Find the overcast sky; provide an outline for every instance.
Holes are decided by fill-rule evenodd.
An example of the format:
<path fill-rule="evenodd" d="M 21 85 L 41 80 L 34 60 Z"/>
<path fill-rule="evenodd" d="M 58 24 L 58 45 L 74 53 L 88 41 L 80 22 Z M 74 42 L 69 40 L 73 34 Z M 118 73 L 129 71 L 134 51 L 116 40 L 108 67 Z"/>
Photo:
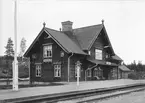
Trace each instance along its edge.
<path fill-rule="evenodd" d="M 73 28 L 75 28 L 92 25 L 100 24 L 102 19 L 106 20 L 104 21 L 106 29 L 114 50 L 116 54 L 120 56 L 124 61 L 126 64 L 133 62 L 133 60 L 140 61 L 142 61 L 142 63 L 145 63 L 145 2 L 141 1 L 124 1 L 118 1 L 120 0 L 115 1 L 111 0 L 111 1 L 80 0 L 79 1 L 75 0 L 22 0 L 18 0 L 18 9 L 17 7 L 18 13 L 18 48 L 20 45 L 20 41 L 23 36 L 27 41 L 27 48 L 28 48 L 30 44 L 31 44 L 42 28 L 43 26 L 43 22 L 46 22 L 46 27 L 58 30 L 61 28 L 61 22 L 64 21 L 69 20 L 73 22 Z M 8 37 L 11 37 L 14 41 L 14 35 L 13 30 L 14 26 L 13 22 L 14 4 L 14 0 L 0 0 L 0 55 L 4 55 L 5 47 L 7 43 Z M 18 50 L 19 52 L 19 47 Z"/>

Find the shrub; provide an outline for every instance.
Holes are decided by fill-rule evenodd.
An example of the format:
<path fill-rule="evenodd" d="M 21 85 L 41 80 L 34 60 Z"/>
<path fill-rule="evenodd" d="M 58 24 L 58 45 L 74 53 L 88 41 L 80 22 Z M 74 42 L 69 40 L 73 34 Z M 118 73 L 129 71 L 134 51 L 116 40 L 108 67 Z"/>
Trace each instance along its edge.
<path fill-rule="evenodd" d="M 136 73 L 130 73 L 129 75 L 128 73 L 128 78 L 131 79 L 136 79 L 134 80 L 138 79 L 138 75 L 137 77 Z"/>
<path fill-rule="evenodd" d="M 128 75 L 128 78 L 131 79 L 145 79 L 145 72 L 139 71 L 141 72 L 133 72 Z"/>

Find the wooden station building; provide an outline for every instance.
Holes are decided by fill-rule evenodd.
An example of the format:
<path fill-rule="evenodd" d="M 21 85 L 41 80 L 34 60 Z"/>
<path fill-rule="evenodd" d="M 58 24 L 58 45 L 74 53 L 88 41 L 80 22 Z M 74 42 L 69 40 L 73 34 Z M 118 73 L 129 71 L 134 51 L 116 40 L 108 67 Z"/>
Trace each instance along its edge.
<path fill-rule="evenodd" d="M 59 31 L 55 30 L 45 27 L 45 23 L 43 24 L 43 28 L 28 49 L 24 55 L 25 57 L 29 57 L 30 59 L 30 80 L 33 81 L 49 82 L 64 81 L 76 81 L 78 75 L 81 81 L 94 80 L 114 79 L 123 78 L 122 75 L 126 73 L 129 69 L 124 69 L 123 67 L 119 68 L 120 67 L 122 63 L 122 59 L 118 56 L 115 53 L 113 49 L 107 33 L 104 25 L 104 21 L 102 19 L 102 24 L 84 27 L 73 29 L 72 26 L 73 22 L 69 21 L 62 22 L 62 30 L 60 29 Z M 77 73 L 77 68 L 79 68 L 79 73 Z"/>

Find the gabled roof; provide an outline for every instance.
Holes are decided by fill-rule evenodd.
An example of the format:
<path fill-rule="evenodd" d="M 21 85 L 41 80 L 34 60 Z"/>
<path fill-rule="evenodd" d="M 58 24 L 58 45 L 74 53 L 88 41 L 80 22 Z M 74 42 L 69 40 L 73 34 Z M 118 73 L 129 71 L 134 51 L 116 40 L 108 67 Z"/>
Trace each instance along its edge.
<path fill-rule="evenodd" d="M 66 49 L 69 53 L 73 53 L 86 55 L 86 53 L 84 53 L 78 45 L 74 42 L 72 42 L 74 41 L 67 36 L 67 35 L 62 32 L 54 30 L 47 28 L 45 28 L 46 34 L 47 32 L 49 36 L 49 33 L 52 37 L 53 38 L 59 43 L 60 43 L 60 45 Z"/>
<path fill-rule="evenodd" d="M 124 65 L 122 65 L 118 67 L 123 71 L 132 71 Z"/>
<path fill-rule="evenodd" d="M 115 54 L 112 46 L 106 31 L 104 24 L 98 24 L 100 25 L 96 25 L 84 27 L 73 29 L 74 34 L 79 42 L 80 46 L 83 50 L 90 50 L 90 49 L 101 32 L 103 30 L 104 33 L 109 44 L 108 45 L 111 50 L 113 54 Z"/>
<path fill-rule="evenodd" d="M 67 35 L 62 32 L 58 31 L 48 28 L 44 27 L 46 28 L 43 28 L 39 34 L 35 39 L 28 49 L 24 55 L 25 56 L 27 56 L 29 51 L 31 50 L 33 46 L 39 38 L 43 33 L 44 32 L 45 32 L 49 35 L 51 36 L 49 37 L 53 37 L 52 38 L 56 43 L 60 45 L 61 48 L 62 46 L 62 50 L 63 49 L 68 53 L 73 53 L 86 55 L 88 54 L 84 53 L 78 45 L 70 39 Z"/>
<path fill-rule="evenodd" d="M 96 25 L 84 27 L 75 29 L 73 29 L 74 34 L 79 42 L 80 45 L 83 50 L 88 50 L 90 46 L 93 42 L 95 38 L 97 38 L 101 31 L 103 27 L 103 25 L 101 24 L 97 25 Z"/>
<path fill-rule="evenodd" d="M 119 56 L 115 54 L 116 55 L 112 56 L 112 59 L 119 60 L 119 61 L 123 61 Z"/>
<path fill-rule="evenodd" d="M 109 47 L 111 48 L 113 54 L 115 54 L 112 47 L 106 31 L 106 30 L 104 26 L 104 24 L 98 24 L 100 25 L 96 25 L 84 27 L 73 29 L 73 32 L 72 33 L 59 31 L 44 27 L 39 34 L 35 39 L 24 55 L 25 56 L 27 56 L 29 52 L 32 48 L 33 46 L 39 38 L 43 33 L 44 32 L 46 32 L 58 45 L 59 43 L 59 45 L 62 49 L 68 53 L 73 53 L 87 55 L 83 50 L 89 50 L 95 41 L 102 30 L 103 30 L 106 36 L 109 43 Z M 113 58 L 115 58 L 114 56 Z"/>
<path fill-rule="evenodd" d="M 42 34 L 44 32 L 44 28 L 42 28 L 42 29 L 34 40 L 25 53 L 24 52 L 24 57 L 27 57 L 28 54 L 36 42 Z"/>

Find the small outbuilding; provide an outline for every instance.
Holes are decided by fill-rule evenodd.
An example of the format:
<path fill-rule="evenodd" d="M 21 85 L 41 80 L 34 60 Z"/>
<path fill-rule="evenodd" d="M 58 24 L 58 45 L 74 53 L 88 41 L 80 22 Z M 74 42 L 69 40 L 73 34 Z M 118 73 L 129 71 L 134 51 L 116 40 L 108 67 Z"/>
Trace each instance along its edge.
<path fill-rule="evenodd" d="M 119 68 L 119 70 L 120 78 L 127 79 L 128 78 L 128 74 L 132 71 L 124 65 L 120 65 Z"/>

